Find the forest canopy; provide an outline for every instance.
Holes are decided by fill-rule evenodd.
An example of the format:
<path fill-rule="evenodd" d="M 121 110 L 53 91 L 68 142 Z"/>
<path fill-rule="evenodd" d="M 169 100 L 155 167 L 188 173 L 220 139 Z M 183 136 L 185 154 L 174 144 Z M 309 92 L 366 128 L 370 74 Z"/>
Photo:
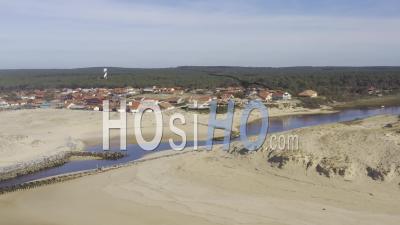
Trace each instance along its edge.
<path fill-rule="evenodd" d="M 109 74 L 109 80 L 103 80 L 103 68 L 58 69 L 14 70 L 0 70 L 0 90 L 33 89 L 58 88 L 70 88 L 121 87 L 128 86 L 140 88 L 151 86 L 173 87 L 178 86 L 186 88 L 206 88 L 210 89 L 218 87 L 235 86 L 249 87 L 254 86 L 260 86 L 272 89 L 281 89 L 295 94 L 305 89 L 312 89 L 317 91 L 321 94 L 329 97 L 346 96 L 357 94 L 365 94 L 370 86 L 384 90 L 388 90 L 396 92 L 400 90 L 400 67 L 288 67 L 280 68 L 258 67 L 196 67 L 189 66 L 185 67 L 150 69 L 120 68 L 108 68 Z"/>

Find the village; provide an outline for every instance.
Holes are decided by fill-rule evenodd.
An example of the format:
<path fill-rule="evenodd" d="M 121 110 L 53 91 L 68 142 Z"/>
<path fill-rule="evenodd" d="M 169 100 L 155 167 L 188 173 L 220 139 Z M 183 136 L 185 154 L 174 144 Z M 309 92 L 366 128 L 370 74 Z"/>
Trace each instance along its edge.
<path fill-rule="evenodd" d="M 127 111 L 135 113 L 142 102 L 157 104 L 163 110 L 169 110 L 177 108 L 181 108 L 191 110 L 205 110 L 209 109 L 211 101 L 216 100 L 219 106 L 227 105 L 229 100 L 234 100 L 235 104 L 240 107 L 252 100 L 260 100 L 270 107 L 282 107 L 283 104 L 286 107 L 295 106 L 298 101 L 297 98 L 314 98 L 318 97 L 318 92 L 311 90 L 306 90 L 297 94 L 295 98 L 290 93 L 280 90 L 270 90 L 258 87 L 245 89 L 240 87 L 215 88 L 215 90 L 197 89 L 186 89 L 179 87 L 169 88 L 152 86 L 154 87 L 138 88 L 127 87 L 125 88 L 93 88 L 87 89 L 83 88 L 71 89 L 66 88 L 60 89 L 50 89 L 26 91 L 13 91 L 0 95 L 0 110 L 34 109 L 35 108 L 48 108 L 78 110 L 85 110 L 102 111 L 103 100 L 110 100 L 110 107 L 114 112 L 119 109 L 118 103 L 120 98 L 126 98 L 127 102 Z"/>

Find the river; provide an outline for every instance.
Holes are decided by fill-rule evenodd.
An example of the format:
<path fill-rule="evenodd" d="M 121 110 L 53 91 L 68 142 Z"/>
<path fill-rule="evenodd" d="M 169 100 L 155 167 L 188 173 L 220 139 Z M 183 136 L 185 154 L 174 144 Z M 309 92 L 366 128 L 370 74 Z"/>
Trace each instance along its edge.
<path fill-rule="evenodd" d="M 299 115 L 269 118 L 269 126 L 268 133 L 273 133 L 291 130 L 293 129 L 330 123 L 349 121 L 356 119 L 361 119 L 373 116 L 386 114 L 391 115 L 400 115 L 400 106 L 395 107 L 380 108 L 364 109 L 348 109 L 336 113 L 328 114 Z M 71 161 L 61 166 L 44 170 L 12 179 L 0 182 L 0 188 L 2 187 L 14 185 L 52 176 L 68 173 L 94 169 L 101 167 L 105 167 L 133 161 L 139 159 L 145 155 L 151 153 L 143 150 L 136 144 L 128 144 L 127 156 L 117 160 L 93 160 Z M 248 135 L 257 135 L 260 129 L 260 123 L 252 123 L 247 126 Z M 165 142 L 160 144 L 156 151 L 161 151 L 170 149 L 169 143 Z M 86 151 L 102 151 L 102 146 L 89 146 Z M 201 141 L 197 144 L 200 146 L 205 145 L 205 141 Z M 193 146 L 193 142 L 188 142 L 187 147 Z"/>

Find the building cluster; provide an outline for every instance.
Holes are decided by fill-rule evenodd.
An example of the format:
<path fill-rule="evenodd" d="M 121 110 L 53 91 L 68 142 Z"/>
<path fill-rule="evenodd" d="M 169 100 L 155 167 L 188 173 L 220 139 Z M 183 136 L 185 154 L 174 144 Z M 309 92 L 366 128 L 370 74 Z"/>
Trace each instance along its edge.
<path fill-rule="evenodd" d="M 158 105 L 163 110 L 170 110 L 179 107 L 194 110 L 209 109 L 211 101 L 216 100 L 220 106 L 227 104 L 229 100 L 234 100 L 236 104 L 242 105 L 246 103 L 250 100 L 259 99 L 267 104 L 282 101 L 291 101 L 292 95 L 286 91 L 276 90 L 269 90 L 265 88 L 247 88 L 237 87 L 217 88 L 213 90 L 203 89 L 186 89 L 179 87 L 170 88 L 153 86 L 155 87 L 137 88 L 101 88 L 53 89 L 22 91 L 13 91 L 0 95 L 0 109 L 46 108 L 62 108 L 74 110 L 87 110 L 102 111 L 103 100 L 110 100 L 110 109 L 116 111 L 120 109 L 119 104 L 119 100 L 122 96 L 127 99 L 127 110 L 130 112 L 137 112 L 139 105 L 144 102 Z M 299 97 L 317 97 L 317 92 L 310 90 L 306 90 L 298 94 Z"/>

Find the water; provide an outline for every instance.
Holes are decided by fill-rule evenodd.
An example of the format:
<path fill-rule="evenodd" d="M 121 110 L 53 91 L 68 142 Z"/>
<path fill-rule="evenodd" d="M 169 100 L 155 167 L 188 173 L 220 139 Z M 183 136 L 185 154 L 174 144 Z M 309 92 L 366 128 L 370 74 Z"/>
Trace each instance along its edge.
<path fill-rule="evenodd" d="M 361 119 L 373 116 L 386 114 L 393 115 L 400 115 L 400 107 L 386 107 L 388 108 L 370 109 L 358 109 L 344 110 L 337 113 L 329 114 L 307 115 L 301 115 L 270 118 L 269 123 L 269 128 L 268 132 L 272 133 L 290 130 L 298 128 L 338 122 L 350 121 L 356 119 Z M 96 160 L 72 161 L 58 167 L 48 169 L 6 181 L 0 182 L 0 187 L 9 186 L 47 177 L 68 173 L 81 171 L 116 165 L 118 164 L 130 162 L 138 159 L 152 152 L 144 151 L 137 144 L 128 145 L 127 156 L 117 160 Z M 248 135 L 258 135 L 261 126 L 260 123 L 250 123 L 247 128 Z M 161 151 L 170 149 L 169 142 L 160 144 L 156 151 Z M 102 151 L 102 146 L 92 146 L 87 148 L 87 151 Z M 198 146 L 205 146 L 205 141 L 199 141 Z M 193 147 L 193 142 L 188 142 L 187 147 Z"/>
<path fill-rule="evenodd" d="M 131 144 L 127 146 L 127 156 L 116 160 L 83 160 L 71 161 L 61 166 L 47 169 L 30 174 L 22 176 L 12 179 L 0 182 L 0 188 L 3 187 L 19 184 L 47 177 L 69 173 L 88 170 L 116 165 L 133 161 L 141 158 L 145 155 L 159 151 L 167 150 L 171 149 L 168 142 L 166 143 L 161 143 L 155 151 L 145 151 L 140 148 L 137 144 Z M 89 146 L 86 150 L 91 152 L 95 152 L 102 151 L 102 146 Z M 188 141 L 186 147 L 192 147 L 194 143 Z M 200 146 L 205 145 L 205 141 L 199 141 L 198 144 Z M 111 151 L 117 151 L 116 147 L 111 149 Z"/>
<path fill-rule="evenodd" d="M 331 123 L 343 122 L 358 119 L 362 119 L 373 116 L 382 115 L 400 115 L 400 105 L 395 107 L 378 108 L 362 109 L 352 109 L 340 111 L 336 113 L 326 114 L 302 115 L 287 116 L 270 118 L 269 123 L 268 133 L 282 132 L 283 131 L 292 130 L 298 128 L 313 126 Z M 261 125 L 260 123 L 253 123 L 248 125 L 247 129 L 249 135 L 258 135 Z"/>

